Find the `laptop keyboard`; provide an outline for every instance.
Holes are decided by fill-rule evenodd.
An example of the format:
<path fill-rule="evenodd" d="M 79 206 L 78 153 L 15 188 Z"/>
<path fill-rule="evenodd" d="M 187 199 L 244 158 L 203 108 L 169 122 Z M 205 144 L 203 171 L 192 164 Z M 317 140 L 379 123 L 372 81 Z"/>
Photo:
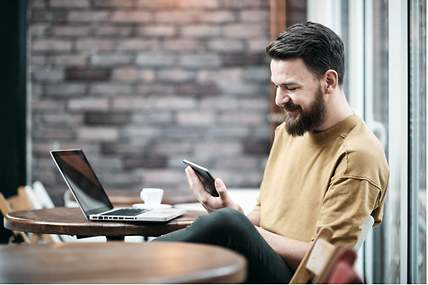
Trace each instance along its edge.
<path fill-rule="evenodd" d="M 136 216 L 143 213 L 147 211 L 146 209 L 130 208 L 126 208 L 122 209 L 118 209 L 108 213 L 102 214 L 102 216 Z"/>

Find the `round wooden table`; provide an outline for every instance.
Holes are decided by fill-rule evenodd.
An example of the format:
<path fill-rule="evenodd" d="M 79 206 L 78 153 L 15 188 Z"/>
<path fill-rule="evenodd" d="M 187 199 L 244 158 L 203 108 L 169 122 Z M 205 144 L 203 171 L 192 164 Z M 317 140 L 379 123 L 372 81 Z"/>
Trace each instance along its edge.
<path fill-rule="evenodd" d="M 16 245 L 0 246 L 0 283 L 215 283 L 238 283 L 244 281 L 246 274 L 246 262 L 243 257 L 229 250 L 214 246 L 185 243 L 154 242 L 143 244 L 112 242 L 110 243 L 74 243 L 31 245 Z"/>
<path fill-rule="evenodd" d="M 188 211 L 182 216 L 165 223 L 143 222 L 125 222 L 88 221 L 79 208 L 66 208 L 60 207 L 58 208 L 11 212 L 4 217 L 4 227 L 10 230 L 24 232 L 29 232 L 37 234 L 51 234 L 74 235 L 81 237 L 94 236 L 105 236 L 109 239 L 113 239 L 117 238 L 121 239 L 125 236 L 137 235 L 142 236 L 151 236 L 155 237 L 180 229 L 184 228 L 191 224 L 200 216 L 206 214 L 206 212 L 196 211 Z"/>

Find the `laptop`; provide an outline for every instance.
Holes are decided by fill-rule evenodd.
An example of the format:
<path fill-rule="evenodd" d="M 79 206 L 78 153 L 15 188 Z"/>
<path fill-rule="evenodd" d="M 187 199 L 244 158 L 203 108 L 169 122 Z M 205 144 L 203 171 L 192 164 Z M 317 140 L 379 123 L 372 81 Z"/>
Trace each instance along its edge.
<path fill-rule="evenodd" d="M 182 215 L 185 210 L 172 208 L 155 209 L 125 208 L 114 208 L 104 189 L 81 149 L 73 149 L 71 150 L 55 150 L 50 152 L 53 159 L 60 172 L 86 218 L 90 220 L 103 221 L 134 221 L 157 222 L 166 222 Z"/>

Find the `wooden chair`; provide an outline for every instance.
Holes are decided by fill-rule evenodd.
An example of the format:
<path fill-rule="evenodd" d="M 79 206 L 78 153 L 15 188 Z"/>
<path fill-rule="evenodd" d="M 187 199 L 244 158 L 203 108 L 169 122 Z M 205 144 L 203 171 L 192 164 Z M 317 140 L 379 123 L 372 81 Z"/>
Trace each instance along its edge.
<path fill-rule="evenodd" d="M 28 190 L 23 186 L 18 188 L 17 195 L 12 196 L 7 199 L 0 192 L 0 209 L 3 216 L 5 216 L 10 212 L 14 211 L 29 210 L 34 209 L 33 204 L 28 195 L 29 188 Z M 33 244 L 39 242 L 52 242 L 56 241 L 49 235 L 40 235 L 34 234 L 30 235 L 26 233 L 13 231 L 13 237 L 15 241 L 19 238 L 22 238 L 23 242 Z M 15 242 L 12 239 L 11 242 Z"/>
<path fill-rule="evenodd" d="M 10 212 L 12 211 L 10 204 L 11 204 L 11 200 L 9 203 L 3 195 L 4 194 L 0 193 L 0 210 L 3 216 L 5 216 Z M 17 240 L 22 239 L 23 242 L 27 243 L 31 243 L 31 241 L 29 237 L 24 233 L 22 232 L 18 232 L 12 231 L 12 235 L 13 234 L 10 240 L 11 243 L 13 240 Z M 14 196 L 12 200 L 15 204 L 17 201 L 18 196 Z"/>
<path fill-rule="evenodd" d="M 346 253 L 346 257 L 349 257 L 350 252 L 354 253 L 354 259 L 351 260 L 353 265 L 356 256 L 355 252 L 351 249 L 343 247 L 337 247 L 328 242 L 331 240 L 333 233 L 330 228 L 322 228 L 313 243 L 309 251 L 305 255 L 298 267 L 290 282 L 292 284 L 314 283 L 315 284 L 324 283 L 329 280 L 332 271 L 335 270 L 339 260 L 343 260 L 344 253 Z M 349 266 L 349 258 L 347 258 L 348 264 Z M 344 263 L 340 263 L 342 267 Z"/>
<path fill-rule="evenodd" d="M 53 202 L 43 184 L 39 181 L 35 181 L 32 188 L 34 193 L 42 208 L 54 208 L 55 206 Z"/>
<path fill-rule="evenodd" d="M 312 280 L 312 283 L 317 283 L 316 281 L 322 273 L 328 262 L 328 261 L 335 251 L 335 247 L 329 243 L 333 234 L 332 230 L 329 228 L 322 228 L 319 232 L 312 245 L 308 252 L 306 253 L 298 267 L 290 282 L 292 284 L 301 284 L 308 283 Z"/>
<path fill-rule="evenodd" d="M 6 203 L 9 205 L 10 211 L 14 211 L 27 210 L 34 208 L 26 193 L 26 191 L 24 187 L 23 186 L 18 188 L 18 190 L 17 195 L 12 196 L 7 199 L 5 199 Z"/>

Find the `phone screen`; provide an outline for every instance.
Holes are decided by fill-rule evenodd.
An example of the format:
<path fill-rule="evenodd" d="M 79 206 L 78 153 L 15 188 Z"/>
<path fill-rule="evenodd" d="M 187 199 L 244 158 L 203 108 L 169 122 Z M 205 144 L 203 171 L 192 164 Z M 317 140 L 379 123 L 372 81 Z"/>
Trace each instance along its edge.
<path fill-rule="evenodd" d="M 215 197 L 219 197 L 219 195 L 217 191 L 216 190 L 214 182 L 215 181 L 213 177 L 207 169 L 201 166 L 189 161 L 183 159 L 183 163 L 189 166 L 193 169 L 204 186 L 205 190 L 211 195 Z"/>

